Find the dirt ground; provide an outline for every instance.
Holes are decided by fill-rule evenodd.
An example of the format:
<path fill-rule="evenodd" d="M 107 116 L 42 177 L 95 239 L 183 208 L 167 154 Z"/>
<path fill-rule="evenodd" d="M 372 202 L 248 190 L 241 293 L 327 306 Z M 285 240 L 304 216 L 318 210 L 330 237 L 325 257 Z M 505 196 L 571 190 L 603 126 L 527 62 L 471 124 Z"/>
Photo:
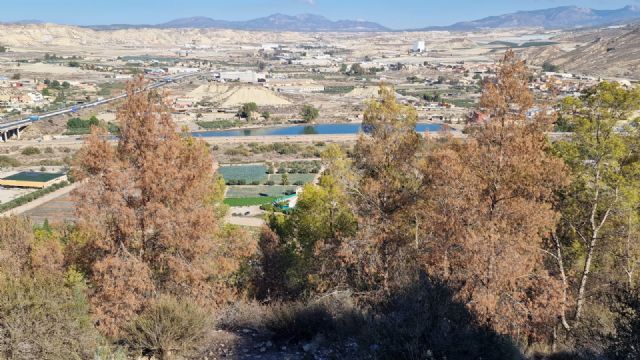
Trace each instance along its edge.
<path fill-rule="evenodd" d="M 259 332 L 253 329 L 243 329 L 235 332 L 219 330 L 211 333 L 209 345 L 203 352 L 203 359 L 212 360 L 226 359 L 243 360 L 304 360 L 355 359 L 357 347 L 352 344 L 340 350 L 329 347 L 324 344 L 322 337 L 317 337 L 310 341 L 301 343 L 277 343 L 271 340 L 269 334 Z"/>

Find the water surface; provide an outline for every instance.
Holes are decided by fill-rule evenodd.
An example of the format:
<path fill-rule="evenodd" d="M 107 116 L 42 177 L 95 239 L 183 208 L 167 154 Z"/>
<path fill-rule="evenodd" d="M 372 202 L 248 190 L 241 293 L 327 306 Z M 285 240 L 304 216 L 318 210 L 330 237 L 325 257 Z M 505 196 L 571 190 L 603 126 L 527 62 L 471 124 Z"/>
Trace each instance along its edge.
<path fill-rule="evenodd" d="M 247 129 L 226 130 L 197 132 L 191 133 L 195 137 L 231 137 L 254 136 L 287 136 L 310 135 L 344 135 L 357 134 L 361 132 L 362 128 L 361 124 L 320 124 L 316 125 L 295 125 L 276 127 L 271 127 Z M 419 123 L 416 127 L 416 132 L 436 132 L 441 130 L 442 126 L 438 124 Z"/>

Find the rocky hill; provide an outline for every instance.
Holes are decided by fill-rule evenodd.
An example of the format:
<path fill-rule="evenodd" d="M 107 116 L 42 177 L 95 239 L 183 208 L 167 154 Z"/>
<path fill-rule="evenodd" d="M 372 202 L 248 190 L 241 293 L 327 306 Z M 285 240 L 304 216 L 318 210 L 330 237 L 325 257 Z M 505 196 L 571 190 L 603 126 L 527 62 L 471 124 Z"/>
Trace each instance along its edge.
<path fill-rule="evenodd" d="M 601 26 L 615 24 L 640 19 L 640 7 L 634 6 L 627 6 L 621 9 L 607 10 L 598 10 L 573 6 L 563 6 L 554 8 L 530 11 L 521 11 L 513 13 L 496 16 L 492 16 L 477 20 L 457 23 L 450 26 L 442 27 L 432 27 L 423 30 L 436 30 L 469 31 L 483 29 L 512 28 L 526 28 L 567 29 L 581 27 Z"/>
<path fill-rule="evenodd" d="M 569 52 L 559 55 L 550 57 L 551 62 L 558 65 L 564 70 L 604 76 L 632 78 L 636 79 L 640 78 L 640 26 L 634 26 L 622 31 L 601 33 L 601 36 L 596 36 L 594 40 Z"/>

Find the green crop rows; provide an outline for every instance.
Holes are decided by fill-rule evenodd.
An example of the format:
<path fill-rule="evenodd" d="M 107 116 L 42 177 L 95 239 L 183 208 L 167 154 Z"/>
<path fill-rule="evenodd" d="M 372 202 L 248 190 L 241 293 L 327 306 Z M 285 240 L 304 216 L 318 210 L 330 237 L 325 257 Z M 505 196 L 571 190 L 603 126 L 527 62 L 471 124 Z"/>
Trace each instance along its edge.
<path fill-rule="evenodd" d="M 218 171 L 223 177 L 227 183 L 232 183 L 240 181 L 246 184 L 250 184 L 255 181 L 262 183 L 267 181 L 267 167 L 263 165 L 247 165 L 245 166 L 225 166 L 221 167 Z"/>

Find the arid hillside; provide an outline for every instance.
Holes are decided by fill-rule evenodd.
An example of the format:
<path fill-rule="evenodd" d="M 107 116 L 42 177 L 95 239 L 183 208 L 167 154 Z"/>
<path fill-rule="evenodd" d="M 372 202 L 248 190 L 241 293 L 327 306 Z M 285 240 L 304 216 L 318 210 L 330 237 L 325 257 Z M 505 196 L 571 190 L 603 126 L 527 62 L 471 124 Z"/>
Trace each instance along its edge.
<path fill-rule="evenodd" d="M 640 78 L 640 37 L 640 25 L 632 28 L 621 31 L 617 31 L 603 32 L 590 41 L 572 51 L 551 58 L 553 63 L 559 65 L 563 70 L 579 72 L 594 75 L 617 77 Z"/>
<path fill-rule="evenodd" d="M 254 32 L 230 30 L 190 29 L 130 29 L 107 31 L 97 31 L 89 29 L 71 26 L 51 24 L 37 24 L 35 25 L 0 25 L 0 31 L 3 35 L 1 41 L 3 45 L 16 49 L 50 48 L 75 46 L 92 47 L 108 47 L 112 48 L 149 46 L 154 47 L 164 47 L 181 46 L 185 44 L 195 42 L 203 46 L 240 43 L 251 43 L 276 42 L 285 40 L 292 41 L 308 41 L 313 38 L 310 34 L 298 33 Z"/>

